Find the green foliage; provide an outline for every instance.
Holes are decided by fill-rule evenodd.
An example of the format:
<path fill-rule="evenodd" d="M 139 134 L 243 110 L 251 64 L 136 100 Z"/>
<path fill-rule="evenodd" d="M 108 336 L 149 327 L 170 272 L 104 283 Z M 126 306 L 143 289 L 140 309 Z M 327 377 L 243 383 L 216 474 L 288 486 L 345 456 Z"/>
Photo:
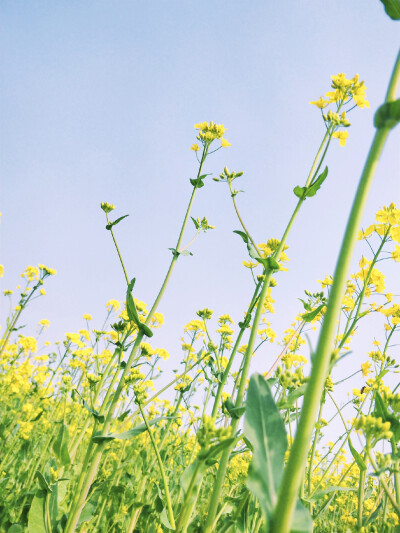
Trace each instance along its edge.
<path fill-rule="evenodd" d="M 391 18 L 394 20 L 400 20 L 400 0 L 381 0 L 384 6 L 384 8 L 386 12 L 389 16 Z"/>
<path fill-rule="evenodd" d="M 245 420 L 245 436 L 252 443 L 253 455 L 246 483 L 251 492 L 256 496 L 262 508 L 267 531 L 271 529 L 274 510 L 283 471 L 285 454 L 287 447 L 287 436 L 285 426 L 274 400 L 267 382 L 261 375 L 257 374 L 251 377 L 247 396 Z M 312 532 L 312 521 L 310 516 L 299 501 L 292 527 L 291 532 Z"/>
<path fill-rule="evenodd" d="M 376 112 L 374 118 L 374 124 L 377 129 L 386 128 L 391 129 L 395 127 L 400 121 L 400 98 L 399 100 L 387 102 L 380 106 Z"/>

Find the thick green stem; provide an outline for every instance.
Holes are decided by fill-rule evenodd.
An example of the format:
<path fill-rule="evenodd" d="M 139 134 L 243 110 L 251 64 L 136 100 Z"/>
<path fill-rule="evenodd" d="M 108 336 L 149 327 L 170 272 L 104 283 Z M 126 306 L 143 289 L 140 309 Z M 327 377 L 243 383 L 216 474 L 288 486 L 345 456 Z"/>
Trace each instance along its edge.
<path fill-rule="evenodd" d="M 363 170 L 351 211 L 335 270 L 334 279 L 327 310 L 320 334 L 317 348 L 314 356 L 310 379 L 305 395 L 299 423 L 289 459 L 284 471 L 274 515 L 274 533 L 289 533 L 305 465 L 314 424 L 325 381 L 328 374 L 336 326 L 341 309 L 343 297 L 358 230 L 361 224 L 361 219 L 378 160 L 389 132 L 389 128 L 382 128 L 377 130 Z M 395 87 L 398 81 L 393 79 L 400 77 L 400 52 L 396 64 L 390 84 L 390 88 Z M 393 97 L 392 90 L 387 93 Z"/>
<path fill-rule="evenodd" d="M 364 469 L 360 469 L 359 479 L 358 498 L 357 521 L 358 528 L 360 528 L 361 529 L 363 521 L 363 507 L 365 494 L 365 490 L 366 470 Z M 366 458 L 366 454 L 364 454 L 364 461 Z"/>

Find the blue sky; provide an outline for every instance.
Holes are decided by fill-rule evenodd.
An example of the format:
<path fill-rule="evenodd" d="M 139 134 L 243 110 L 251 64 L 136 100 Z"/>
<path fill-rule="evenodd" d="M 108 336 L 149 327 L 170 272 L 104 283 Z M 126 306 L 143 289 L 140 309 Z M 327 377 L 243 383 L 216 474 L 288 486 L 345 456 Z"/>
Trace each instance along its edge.
<path fill-rule="evenodd" d="M 379 0 L 277 2 L 117 1 L 3 2 L 1 23 L 2 76 L 1 97 L 1 262 L 7 268 L 2 288 L 14 288 L 25 265 L 43 263 L 59 271 L 47 285 L 48 295 L 34 303 L 25 315 L 31 329 L 43 317 L 52 322 L 46 338 L 56 340 L 83 327 L 82 313 L 91 313 L 100 328 L 109 298 L 124 299 L 124 279 L 99 205 L 103 201 L 115 203 L 117 215 L 131 214 L 115 231 L 131 277 L 137 277 L 136 296 L 150 304 L 163 279 L 191 191 L 189 180 L 196 171 L 196 160 L 189 148 L 195 140 L 194 123 L 206 120 L 225 124 L 231 147 L 212 155 L 205 169 L 217 176 L 224 166 L 245 172 L 239 187 L 246 192 L 237 197 L 243 217 L 258 243 L 281 235 L 296 202 L 291 189 L 304 182 L 324 129 L 318 110 L 308 103 L 329 90 L 330 76 L 339 72 L 365 79 L 371 109 L 357 110 L 351 115 L 350 137 L 344 149 L 335 142 L 328 156 L 329 178 L 316 198 L 306 202 L 288 242 L 289 272 L 280 274 L 275 294 L 277 312 L 270 318 L 274 328 L 280 333 L 299 311 L 299 301 L 304 289 L 319 290 L 317 280 L 332 272 L 351 202 L 373 135 L 373 113 L 383 100 L 399 43 L 399 24 L 388 19 Z M 154 345 L 169 349 L 175 364 L 181 356 L 179 342 L 184 326 L 200 308 L 209 307 L 217 314 L 229 313 L 239 321 L 249 302 L 252 281 L 242 265 L 247 253 L 233 229 L 239 229 L 226 187 L 209 180 L 196 199 L 192 216 L 207 217 L 216 229 L 200 237 L 192 247 L 193 257 L 181 258 L 160 309 L 167 322 L 154 338 Z M 399 201 L 399 128 L 392 132 L 378 167 L 364 219 L 368 226 L 379 206 Z M 279 349 L 268 345 L 254 366 L 263 371 Z M 373 338 L 370 328 L 352 362 L 358 368 Z M 398 270 L 392 274 L 391 292 L 400 293 Z M 3 323 L 8 307 L 3 301 L 1 309 Z"/>

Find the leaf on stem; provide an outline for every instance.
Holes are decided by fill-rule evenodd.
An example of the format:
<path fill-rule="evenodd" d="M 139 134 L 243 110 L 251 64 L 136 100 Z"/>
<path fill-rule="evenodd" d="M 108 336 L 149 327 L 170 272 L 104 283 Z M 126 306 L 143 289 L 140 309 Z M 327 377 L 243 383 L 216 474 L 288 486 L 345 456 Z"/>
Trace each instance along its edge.
<path fill-rule="evenodd" d="M 117 224 L 125 218 L 129 216 L 130 215 L 125 215 L 121 217 L 120 217 L 114 221 L 106 225 L 106 229 L 109 230 L 111 230 L 113 226 L 117 225 Z"/>
<path fill-rule="evenodd" d="M 68 440 L 69 438 L 68 429 L 63 423 L 60 425 L 60 429 L 56 438 L 53 444 L 53 450 L 55 454 L 57 459 L 58 459 L 62 466 L 68 466 L 71 462 L 70 456 L 68 450 Z"/>
<path fill-rule="evenodd" d="M 297 186 L 293 189 L 294 194 L 299 198 L 304 199 L 315 196 L 317 192 L 327 177 L 328 173 L 328 167 L 326 166 L 324 170 L 316 179 L 311 185 L 307 187 L 303 187 Z"/>
<path fill-rule="evenodd" d="M 248 488 L 256 497 L 262 509 L 267 531 L 271 525 L 275 506 L 283 473 L 285 452 L 288 444 L 285 426 L 268 385 L 263 376 L 256 374 L 251 377 L 247 396 L 244 433 L 254 448 L 252 461 L 250 465 L 246 483 Z M 298 500 L 291 530 L 292 533 L 311 532 L 314 525 L 308 512 Z"/>
<path fill-rule="evenodd" d="M 310 322 L 316 318 L 316 317 L 322 310 L 325 306 L 325 304 L 322 304 L 310 312 L 301 315 L 302 319 L 306 322 Z"/>
<path fill-rule="evenodd" d="M 384 5 L 385 12 L 389 15 L 388 16 L 394 20 L 400 20 L 400 0 L 381 0 L 381 1 Z"/>
<path fill-rule="evenodd" d="M 327 177 L 328 175 L 328 167 L 326 166 L 324 170 L 318 177 L 307 189 L 306 193 L 306 197 L 310 197 L 315 196 L 315 195 Z"/>
<path fill-rule="evenodd" d="M 360 469 L 362 471 L 363 471 L 367 470 L 367 466 L 363 458 L 359 452 L 354 448 L 350 439 L 349 437 L 348 442 L 350 451 L 356 463 Z"/>
<path fill-rule="evenodd" d="M 77 394 L 80 398 L 83 407 L 90 413 L 91 413 L 96 420 L 101 423 L 104 423 L 104 415 L 99 415 L 98 412 L 90 407 L 81 395 L 76 389 L 73 389 L 71 395 L 71 396 L 74 401 Z"/>
<path fill-rule="evenodd" d="M 134 286 L 136 280 L 134 277 L 129 284 L 127 289 L 126 298 L 126 304 L 128 316 L 131 321 L 135 323 L 135 324 L 142 333 L 148 337 L 152 337 L 153 333 L 149 327 L 145 324 L 140 321 L 133 298 L 131 292 Z"/>
<path fill-rule="evenodd" d="M 45 521 L 45 515 L 44 511 L 46 495 L 46 490 L 38 490 L 33 498 L 31 506 L 28 515 L 28 533 L 47 533 L 47 529 Z"/>
<path fill-rule="evenodd" d="M 395 127 L 400 121 L 400 99 L 395 100 L 387 102 L 380 106 L 376 112 L 374 118 L 374 126 L 378 129 L 383 128 L 387 128 L 391 129 Z"/>
<path fill-rule="evenodd" d="M 125 440 L 137 437 L 139 435 L 147 430 L 147 427 L 145 423 L 138 425 L 131 429 L 125 432 L 117 434 L 113 434 L 103 435 L 99 434 L 92 437 L 92 442 L 99 443 L 109 441 L 116 439 Z M 162 420 L 170 419 L 172 417 L 157 417 L 147 422 L 149 426 L 151 426 L 156 424 Z"/>
<path fill-rule="evenodd" d="M 233 233 L 235 233 L 241 236 L 243 240 L 247 245 L 249 241 L 248 236 L 245 232 L 238 230 L 234 230 Z"/>

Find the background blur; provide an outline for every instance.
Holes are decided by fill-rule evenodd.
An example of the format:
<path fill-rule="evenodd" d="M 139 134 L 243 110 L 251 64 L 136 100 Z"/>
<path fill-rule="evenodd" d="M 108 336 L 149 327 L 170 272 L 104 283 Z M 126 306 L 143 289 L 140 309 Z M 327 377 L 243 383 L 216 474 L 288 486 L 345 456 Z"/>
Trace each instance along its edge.
<path fill-rule="evenodd" d="M 237 198 L 244 219 L 258 243 L 280 236 L 297 200 L 291 190 L 303 184 L 325 129 L 318 109 L 308 103 L 329 90 L 331 75 L 341 72 L 364 79 L 371 108 L 352 111 L 348 142 L 344 149 L 334 140 L 328 157 L 329 177 L 315 199 L 307 201 L 289 238 L 289 272 L 278 274 L 279 285 L 274 291 L 276 313 L 270 317 L 272 326 L 280 335 L 301 309 L 303 290 L 319 291 L 318 280 L 332 273 L 352 199 L 374 133 L 373 114 L 383 100 L 399 44 L 399 24 L 388 19 L 379 0 L 277 2 L 253 1 L 127 1 L 17 2 L 4 0 L 1 7 L 2 84 L 1 89 L 1 262 L 6 268 L 1 289 L 15 289 L 26 266 L 42 263 L 57 270 L 57 276 L 46 282 L 47 296 L 33 303 L 25 315 L 23 334 L 34 334 L 37 322 L 44 317 L 52 323 L 43 340 L 62 340 L 65 333 L 86 327 L 81 315 L 91 313 L 94 327 L 101 328 L 108 299 L 125 299 L 124 279 L 99 202 L 106 201 L 116 204 L 115 217 L 130 214 L 115 230 L 130 276 L 138 278 L 134 295 L 151 305 L 168 267 L 191 190 L 190 181 L 198 167 L 190 147 L 195 140 L 194 122 L 212 120 L 229 128 L 225 136 L 233 145 L 209 157 L 205 170 L 218 175 L 224 167 L 245 173 L 236 187 L 246 191 Z M 215 316 L 228 313 L 238 322 L 248 305 L 252 283 L 249 271 L 241 265 L 248 257 L 241 239 L 231 231 L 238 228 L 226 185 L 208 179 L 197 195 L 192 216 L 206 217 L 216 229 L 200 237 L 192 247 L 193 257 L 181 257 L 160 309 L 165 315 L 165 326 L 153 337 L 153 345 L 170 350 L 172 360 L 164 367 L 173 369 L 181 358 L 180 343 L 184 325 L 204 306 L 214 310 Z M 391 134 L 379 165 L 364 218 L 364 227 L 372 223 L 377 208 L 399 200 L 400 159 L 399 154 L 400 127 Z M 353 346 L 353 352 L 336 372 L 340 376 L 360 367 L 374 338 L 383 339 L 383 328 L 373 329 L 373 318 Z M 253 363 L 254 370 L 266 370 L 280 346 L 265 344 Z M 392 266 L 387 291 L 400 294 L 399 269 Z M 1 315 L 3 324 L 9 305 L 2 296 Z M 358 256 L 369 253 L 365 244 L 359 243 Z M 361 376 L 355 386 L 362 386 Z"/>

